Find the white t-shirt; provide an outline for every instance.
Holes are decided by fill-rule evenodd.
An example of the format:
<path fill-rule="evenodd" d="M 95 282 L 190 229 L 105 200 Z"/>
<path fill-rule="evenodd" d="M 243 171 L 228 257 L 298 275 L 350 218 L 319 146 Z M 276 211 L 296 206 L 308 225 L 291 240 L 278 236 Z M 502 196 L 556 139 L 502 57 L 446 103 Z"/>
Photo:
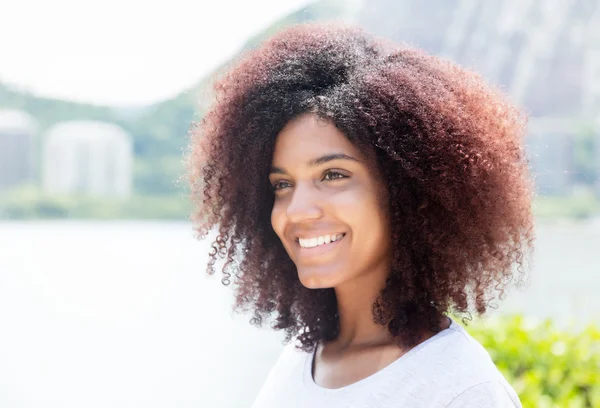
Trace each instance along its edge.
<path fill-rule="evenodd" d="M 296 349 L 293 345 L 288 345 L 271 371 L 252 408 L 419 408 L 423 407 L 472 408 L 522 408 L 521 404 L 515 392 L 495 366 L 486 350 L 458 324 L 452 320 L 450 326 L 415 347 L 394 362 L 368 377 L 350 385 L 336 389 L 323 388 L 315 383 L 312 376 L 312 364 L 313 354 Z"/>

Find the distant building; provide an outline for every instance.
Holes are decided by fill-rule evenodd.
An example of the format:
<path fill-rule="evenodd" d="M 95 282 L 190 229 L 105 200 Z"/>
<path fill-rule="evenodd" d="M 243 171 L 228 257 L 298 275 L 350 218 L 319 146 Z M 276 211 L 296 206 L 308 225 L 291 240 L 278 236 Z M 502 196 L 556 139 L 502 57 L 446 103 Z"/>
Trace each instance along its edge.
<path fill-rule="evenodd" d="M 35 167 L 36 145 L 35 140 L 37 129 L 36 123 L 30 115 L 22 111 L 16 110 L 0 110 L 0 191 L 6 190 L 35 180 Z"/>
<path fill-rule="evenodd" d="M 531 170 L 535 179 L 535 185 L 538 193 L 544 195 L 564 195 L 570 193 L 571 181 L 574 170 L 573 162 L 574 156 L 574 135 L 576 123 L 571 120 L 559 118 L 531 118 L 526 141 L 526 145 L 529 156 Z"/>
<path fill-rule="evenodd" d="M 46 192 L 52 194 L 60 193 L 89 195 L 96 196 L 126 196 L 130 194 L 132 182 L 132 145 L 129 135 L 119 127 L 109 123 L 89 121 L 70 121 L 57 124 L 47 131 L 44 137 L 43 166 L 43 187 Z"/>

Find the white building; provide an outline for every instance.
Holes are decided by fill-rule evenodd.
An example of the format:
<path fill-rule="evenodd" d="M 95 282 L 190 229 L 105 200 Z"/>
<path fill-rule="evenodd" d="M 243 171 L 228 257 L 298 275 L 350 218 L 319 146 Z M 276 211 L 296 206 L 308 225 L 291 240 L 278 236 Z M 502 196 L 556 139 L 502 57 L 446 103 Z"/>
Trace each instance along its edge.
<path fill-rule="evenodd" d="M 78 194 L 98 196 L 126 196 L 130 194 L 132 183 L 132 145 L 129 135 L 119 127 L 110 123 L 90 121 L 69 121 L 57 124 L 48 130 L 44 136 L 43 165 L 43 187 L 46 192 L 52 194 Z"/>
<path fill-rule="evenodd" d="M 36 147 L 35 138 L 37 131 L 37 125 L 33 118 L 28 114 L 22 111 L 16 110 L 0 110 L 0 191 L 9 189 L 25 183 L 35 181 L 35 165 Z"/>

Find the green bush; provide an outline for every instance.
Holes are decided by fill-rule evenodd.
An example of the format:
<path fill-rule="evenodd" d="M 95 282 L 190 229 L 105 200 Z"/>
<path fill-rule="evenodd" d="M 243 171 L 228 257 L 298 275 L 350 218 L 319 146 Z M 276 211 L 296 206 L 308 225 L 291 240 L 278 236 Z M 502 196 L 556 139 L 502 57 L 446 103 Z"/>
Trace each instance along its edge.
<path fill-rule="evenodd" d="M 524 407 L 549 408 L 559 408 L 600 407 L 600 328 L 590 325 L 582 329 L 560 330 L 549 320 L 538 322 L 529 321 L 521 315 L 500 317 L 496 316 L 472 322 L 467 322 L 466 330 L 487 349 L 495 363 L 518 394 Z"/>

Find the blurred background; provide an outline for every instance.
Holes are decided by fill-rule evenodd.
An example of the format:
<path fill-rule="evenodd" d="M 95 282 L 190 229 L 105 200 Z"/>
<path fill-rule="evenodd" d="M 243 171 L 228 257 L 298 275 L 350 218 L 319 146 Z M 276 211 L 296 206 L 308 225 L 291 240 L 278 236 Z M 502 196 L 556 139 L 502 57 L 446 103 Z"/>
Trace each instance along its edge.
<path fill-rule="evenodd" d="M 253 48 L 275 32 L 297 22 L 341 20 L 358 24 L 377 34 L 417 46 L 470 67 L 503 89 L 531 115 L 526 143 L 538 193 L 534 201 L 538 239 L 528 286 L 511 294 L 491 315 L 503 323 L 487 323 L 491 334 L 495 324 L 503 324 L 504 341 L 492 347 L 507 351 L 493 356 L 517 389 L 525 406 L 600 407 L 600 338 L 596 329 L 600 324 L 600 115 L 600 0 L 508 0 L 501 2 L 477 0 L 399 0 L 339 1 L 273 0 L 198 2 L 176 0 L 139 3 L 130 1 L 7 0 L 0 7 L 0 407 L 249 407 L 282 347 L 282 335 L 248 325 L 249 316 L 232 316 L 230 290 L 222 287 L 219 276 L 205 277 L 206 243 L 195 241 L 190 221 L 187 188 L 181 179 L 190 123 L 199 120 L 211 101 L 210 77 L 242 51 Z"/>

